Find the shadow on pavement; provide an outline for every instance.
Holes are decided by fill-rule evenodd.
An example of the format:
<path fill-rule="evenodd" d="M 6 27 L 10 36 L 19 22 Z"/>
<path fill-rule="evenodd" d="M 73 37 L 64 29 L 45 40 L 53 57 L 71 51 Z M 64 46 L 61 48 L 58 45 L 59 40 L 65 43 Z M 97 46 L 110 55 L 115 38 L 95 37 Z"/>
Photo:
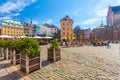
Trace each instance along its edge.
<path fill-rule="evenodd" d="M 11 67 L 10 63 L 6 62 L 8 63 L 4 62 L 5 60 L 6 59 L 0 58 L 0 59 L 0 70 L 6 68 Z"/>
<path fill-rule="evenodd" d="M 0 61 L 4 61 L 6 59 L 4 59 L 0 57 Z"/>
<path fill-rule="evenodd" d="M 10 63 L 0 63 L 0 71 L 2 69 L 11 67 Z"/>
<path fill-rule="evenodd" d="M 18 71 L 15 71 L 6 75 L 0 76 L 0 80 L 17 80 L 21 78 L 23 78 L 16 72 Z"/>
<path fill-rule="evenodd" d="M 43 60 L 45 61 L 42 61 L 42 67 L 44 67 L 48 65 L 54 63 L 52 62 L 47 60 Z"/>

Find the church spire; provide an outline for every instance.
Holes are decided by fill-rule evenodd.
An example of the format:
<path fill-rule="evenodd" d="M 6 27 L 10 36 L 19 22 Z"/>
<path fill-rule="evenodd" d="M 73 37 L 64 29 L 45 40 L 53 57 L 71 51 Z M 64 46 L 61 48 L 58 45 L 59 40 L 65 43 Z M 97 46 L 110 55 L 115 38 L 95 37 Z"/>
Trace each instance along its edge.
<path fill-rule="evenodd" d="M 32 16 L 30 22 L 32 25 Z"/>
<path fill-rule="evenodd" d="M 103 21 L 101 21 L 100 27 L 103 27 Z"/>

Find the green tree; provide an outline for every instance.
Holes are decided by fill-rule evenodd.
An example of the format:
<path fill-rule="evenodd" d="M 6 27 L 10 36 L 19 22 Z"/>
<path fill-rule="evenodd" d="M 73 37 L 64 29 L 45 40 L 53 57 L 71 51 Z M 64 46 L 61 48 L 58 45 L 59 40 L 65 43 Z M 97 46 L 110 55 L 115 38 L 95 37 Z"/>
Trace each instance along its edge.
<path fill-rule="evenodd" d="M 23 51 L 21 52 L 24 53 L 28 56 L 34 56 L 34 55 L 39 53 L 40 52 L 40 48 L 39 43 L 38 41 L 31 38 L 22 38 L 24 39 L 20 39 L 16 42 L 18 50 L 19 50 Z"/>

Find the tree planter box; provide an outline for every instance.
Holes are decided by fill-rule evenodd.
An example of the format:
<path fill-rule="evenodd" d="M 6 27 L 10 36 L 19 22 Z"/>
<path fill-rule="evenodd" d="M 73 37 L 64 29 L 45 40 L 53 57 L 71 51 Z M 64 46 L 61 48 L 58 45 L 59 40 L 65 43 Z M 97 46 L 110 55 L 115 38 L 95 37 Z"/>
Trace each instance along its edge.
<path fill-rule="evenodd" d="M 58 49 L 54 50 L 56 49 L 52 50 L 48 49 L 48 59 L 49 61 L 53 61 L 53 62 L 57 61 L 61 59 L 61 52 L 60 48 Z"/>
<path fill-rule="evenodd" d="M 6 56 L 7 50 L 3 48 L 3 52 L 4 56 L 3 56 L 5 60 L 6 58 Z"/>
<path fill-rule="evenodd" d="M 11 49 L 10 51 L 7 47 L 6 49 L 3 49 L 4 56 L 4 60 L 5 59 L 9 60 L 10 59 Z"/>
<path fill-rule="evenodd" d="M 7 60 L 11 59 L 11 56 L 10 56 L 12 52 L 12 50 L 8 49 L 7 55 L 6 58 Z"/>
<path fill-rule="evenodd" d="M 4 57 L 4 54 L 3 49 L 4 48 L 0 47 L 0 56 L 3 57 Z"/>
<path fill-rule="evenodd" d="M 27 74 L 29 74 L 29 73 L 34 71 L 40 69 L 40 54 L 36 54 L 35 56 L 29 57 L 25 54 L 21 53 L 20 65 L 21 71 Z"/>
<path fill-rule="evenodd" d="M 20 64 L 20 57 L 21 53 L 17 51 L 13 50 L 11 53 L 11 62 L 13 65 Z"/>

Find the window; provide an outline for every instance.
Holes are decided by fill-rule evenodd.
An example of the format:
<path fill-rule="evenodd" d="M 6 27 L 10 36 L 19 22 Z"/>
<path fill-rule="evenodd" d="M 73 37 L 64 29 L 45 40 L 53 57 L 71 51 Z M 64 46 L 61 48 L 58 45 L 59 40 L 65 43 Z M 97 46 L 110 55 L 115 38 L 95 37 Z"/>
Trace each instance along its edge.
<path fill-rule="evenodd" d="M 64 22 L 63 25 L 65 25 Z"/>
<path fill-rule="evenodd" d="M 65 28 L 62 29 L 65 30 Z"/>
<path fill-rule="evenodd" d="M 68 35 L 69 35 L 68 31 L 67 34 Z"/>
<path fill-rule="evenodd" d="M 106 29 L 105 32 L 106 36 L 108 33 L 108 31 Z"/>
<path fill-rule="evenodd" d="M 63 35 L 65 35 L 65 32 L 63 32 Z"/>
<path fill-rule="evenodd" d="M 101 34 L 104 35 L 105 34 L 105 30 L 101 30 Z"/>
<path fill-rule="evenodd" d="M 69 25 L 68 22 L 67 25 Z"/>

